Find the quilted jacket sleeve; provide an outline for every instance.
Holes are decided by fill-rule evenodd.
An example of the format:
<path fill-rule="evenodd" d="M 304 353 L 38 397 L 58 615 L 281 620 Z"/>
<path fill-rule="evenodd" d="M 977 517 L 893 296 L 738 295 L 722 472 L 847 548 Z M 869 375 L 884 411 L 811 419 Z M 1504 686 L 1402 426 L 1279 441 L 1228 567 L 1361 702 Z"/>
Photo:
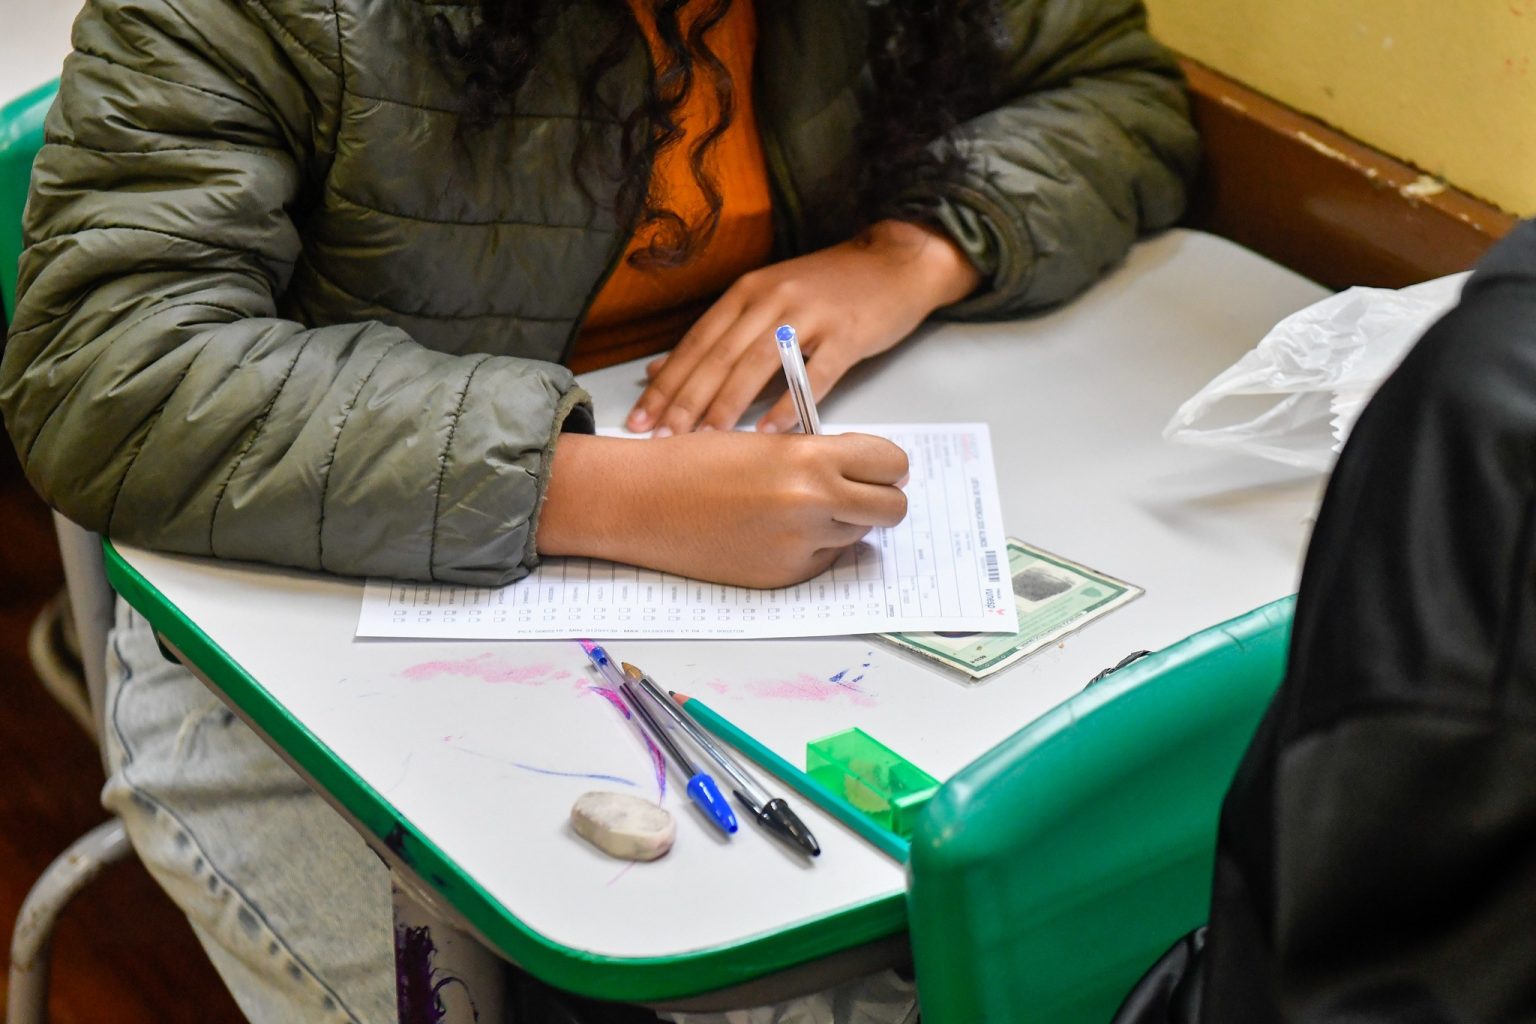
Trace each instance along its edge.
<path fill-rule="evenodd" d="M 162 549 L 358 574 L 493 584 L 517 577 L 534 561 L 534 528 L 553 441 L 561 428 L 591 429 L 586 399 L 562 367 L 510 358 L 441 355 L 380 322 L 308 328 L 278 317 L 277 304 L 302 250 L 291 215 L 323 168 L 338 100 L 340 70 L 328 5 L 304 7 L 313 23 L 277 24 L 262 4 L 203 0 L 189 13 L 181 0 L 91 0 L 75 25 L 74 42 L 34 175 L 15 324 L 0 371 L 0 405 L 29 477 L 46 499 L 86 527 Z"/>
<path fill-rule="evenodd" d="M 964 249 L 988 281 L 976 295 L 944 312 L 954 317 L 1005 318 L 1062 301 L 1086 287 L 1122 256 L 1140 232 L 1168 226 L 1182 214 L 1198 157 L 1198 142 L 1188 114 L 1182 79 L 1170 54 L 1149 36 L 1141 0 L 1003 0 L 999 43 L 1005 53 L 993 109 L 965 124 L 966 179 L 943 193 L 937 215 L 942 225 Z"/>

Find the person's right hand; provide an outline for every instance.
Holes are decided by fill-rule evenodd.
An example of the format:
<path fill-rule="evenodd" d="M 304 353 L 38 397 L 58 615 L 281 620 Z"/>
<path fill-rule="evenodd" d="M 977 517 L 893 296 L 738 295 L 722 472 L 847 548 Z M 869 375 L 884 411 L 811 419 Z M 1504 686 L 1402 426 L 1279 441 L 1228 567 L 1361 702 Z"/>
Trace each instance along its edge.
<path fill-rule="evenodd" d="M 830 567 L 840 553 L 875 527 L 896 525 L 906 514 L 906 496 L 900 489 L 909 471 L 906 453 L 886 439 L 860 434 L 820 436 L 709 431 L 646 441 L 570 434 L 559 437 L 536 536 L 540 554 L 598 557 L 719 583 L 766 588 L 798 583 Z"/>

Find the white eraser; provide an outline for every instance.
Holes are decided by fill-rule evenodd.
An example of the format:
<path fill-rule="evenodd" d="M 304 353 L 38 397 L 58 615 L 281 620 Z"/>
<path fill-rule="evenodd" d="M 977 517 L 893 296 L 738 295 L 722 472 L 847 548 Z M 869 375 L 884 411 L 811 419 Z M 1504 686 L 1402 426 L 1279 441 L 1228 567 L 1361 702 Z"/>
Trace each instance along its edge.
<path fill-rule="evenodd" d="M 671 814 L 661 807 L 633 795 L 599 791 L 585 793 L 574 804 L 571 811 L 572 825 L 577 834 L 610 855 L 626 860 L 647 861 L 659 858 L 671 848 L 675 835 L 675 822 Z"/>

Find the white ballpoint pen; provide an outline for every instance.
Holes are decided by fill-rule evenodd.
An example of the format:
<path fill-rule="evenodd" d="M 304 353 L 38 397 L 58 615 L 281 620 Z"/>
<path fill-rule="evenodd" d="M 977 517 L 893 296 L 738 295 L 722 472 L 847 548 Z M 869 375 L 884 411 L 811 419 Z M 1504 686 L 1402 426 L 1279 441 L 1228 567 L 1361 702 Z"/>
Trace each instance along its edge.
<path fill-rule="evenodd" d="M 789 392 L 795 405 L 803 433 L 821 434 L 819 419 L 795 329 L 786 323 L 777 328 L 774 335 L 786 376 Z"/>

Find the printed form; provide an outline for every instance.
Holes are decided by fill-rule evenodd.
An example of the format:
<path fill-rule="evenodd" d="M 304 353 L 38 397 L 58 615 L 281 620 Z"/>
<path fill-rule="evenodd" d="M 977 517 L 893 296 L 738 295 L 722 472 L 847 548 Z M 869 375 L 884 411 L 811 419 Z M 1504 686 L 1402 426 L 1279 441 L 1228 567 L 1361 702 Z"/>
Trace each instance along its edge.
<path fill-rule="evenodd" d="M 361 637 L 453 639 L 672 638 L 782 638 L 896 632 L 1012 632 L 1018 629 L 989 432 L 986 424 L 829 426 L 825 433 L 860 432 L 887 437 L 904 449 L 911 460 L 907 518 L 895 527 L 874 530 L 822 574 L 795 586 L 762 590 L 708 583 L 646 569 L 585 558 L 548 558 L 526 578 L 500 589 L 368 579 L 357 634 Z"/>

